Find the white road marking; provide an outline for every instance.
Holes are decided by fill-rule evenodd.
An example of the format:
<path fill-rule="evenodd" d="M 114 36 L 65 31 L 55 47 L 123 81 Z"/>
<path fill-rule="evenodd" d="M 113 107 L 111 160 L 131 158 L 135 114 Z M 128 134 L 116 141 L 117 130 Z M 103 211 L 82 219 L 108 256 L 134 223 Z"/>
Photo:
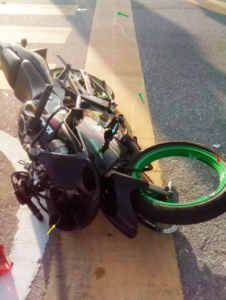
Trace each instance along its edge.
<path fill-rule="evenodd" d="M 30 290 L 31 284 L 37 273 L 39 267 L 39 263 L 44 253 L 47 242 L 49 237 L 46 233 L 49 229 L 47 214 L 43 212 L 44 217 L 44 221 L 40 222 L 34 217 L 26 205 L 25 206 L 21 206 L 17 214 L 18 221 L 18 230 L 14 238 L 13 247 L 11 251 L 10 258 L 14 265 L 12 271 L 0 277 L 0 298 L 6 300 L 25 300 Z M 0 130 L 0 151 L 9 159 L 16 171 L 23 170 L 23 166 L 17 163 L 20 159 L 24 160 L 28 159 L 26 153 L 22 148 L 20 142 L 15 138 Z"/>
<path fill-rule="evenodd" d="M 82 9 L 78 8 L 77 11 L 87 11 L 87 9 Z"/>
<path fill-rule="evenodd" d="M 61 44 L 65 43 L 71 31 L 71 28 L 67 28 L 37 27 L 26 27 L 6 26 L 0 26 L 0 42 L 6 42 L 4 41 L 11 42 L 20 43 L 20 42 L 22 38 L 26 38 L 29 42 L 30 43 L 46 43 L 50 44 L 54 43 L 57 44 Z"/>
<path fill-rule="evenodd" d="M 74 5 L 47 5 L 27 4 L 9 4 L 3 5 L 5 4 L 0 4 L 0 14 L 25 15 L 46 15 L 44 16 L 51 15 L 63 15 L 67 16 L 71 15 L 75 15 L 78 6 Z"/>

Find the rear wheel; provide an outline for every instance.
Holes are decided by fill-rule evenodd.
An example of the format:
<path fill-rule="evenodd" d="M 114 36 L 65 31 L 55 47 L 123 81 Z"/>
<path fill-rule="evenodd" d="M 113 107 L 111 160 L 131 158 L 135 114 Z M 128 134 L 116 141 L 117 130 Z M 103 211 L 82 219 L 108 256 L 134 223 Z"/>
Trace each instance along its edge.
<path fill-rule="evenodd" d="M 169 142 L 156 145 L 140 152 L 133 160 L 130 165 L 132 177 L 139 179 L 148 180 L 143 176 L 144 172 L 148 178 L 152 178 L 155 185 L 156 175 L 160 170 L 156 163 L 158 160 L 162 170 L 170 176 L 174 176 L 175 167 L 178 174 L 184 173 L 184 169 L 188 168 L 188 173 L 187 177 L 178 181 L 182 185 L 179 189 L 178 184 L 173 188 L 174 192 L 174 197 L 164 197 L 147 190 L 139 190 L 134 192 L 131 196 L 133 206 L 138 215 L 142 216 L 143 220 L 149 220 L 169 224 L 185 225 L 203 222 L 210 220 L 222 214 L 226 211 L 226 165 L 220 156 L 220 161 L 218 161 L 216 154 L 213 150 L 198 144 L 186 142 Z M 210 179 L 210 172 L 213 172 L 213 182 L 204 184 L 207 188 L 207 195 L 202 190 L 201 197 L 196 196 L 193 200 L 186 197 L 190 194 L 194 195 L 195 189 L 200 187 L 201 181 L 205 181 L 207 178 Z M 166 162 L 161 163 L 163 159 L 171 161 L 170 170 L 168 172 Z M 154 165 L 154 169 L 145 171 L 150 164 Z M 187 184 L 183 199 L 181 199 L 180 194 L 183 193 L 183 189 Z M 180 159 L 183 167 L 177 164 Z M 163 171 L 162 173 L 163 180 L 166 180 Z M 201 166 L 203 166 L 203 173 L 201 173 Z M 192 185 L 188 182 L 192 179 Z M 197 180 L 193 181 L 196 176 Z M 172 178 L 168 178 L 169 182 Z M 189 176 L 191 177 L 188 181 Z M 157 173 L 155 171 L 157 168 Z"/>

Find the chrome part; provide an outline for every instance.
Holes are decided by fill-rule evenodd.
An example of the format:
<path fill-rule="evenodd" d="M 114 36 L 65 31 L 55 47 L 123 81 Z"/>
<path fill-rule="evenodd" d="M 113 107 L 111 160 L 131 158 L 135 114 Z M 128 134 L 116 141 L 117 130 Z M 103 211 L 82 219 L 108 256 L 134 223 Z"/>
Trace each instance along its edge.
<path fill-rule="evenodd" d="M 142 215 L 138 214 L 139 217 L 142 221 L 143 222 L 152 227 L 150 227 L 150 229 L 161 233 L 168 234 L 175 232 L 178 228 L 178 226 L 176 225 L 165 224 L 158 222 L 153 222 L 150 220 L 144 219 Z"/>
<path fill-rule="evenodd" d="M 170 194 L 169 192 L 158 186 L 151 184 L 148 185 L 150 186 L 146 189 L 149 190 L 158 194 L 165 196 L 169 196 Z"/>
<path fill-rule="evenodd" d="M 81 95 L 78 95 L 76 102 L 76 108 L 80 108 L 82 102 L 81 97 Z"/>
<path fill-rule="evenodd" d="M 31 167 L 31 161 L 27 162 L 25 162 L 24 165 L 24 169 L 28 170 L 29 171 Z"/>
<path fill-rule="evenodd" d="M 37 168 L 36 166 L 35 172 L 33 174 L 33 184 L 36 186 L 39 182 L 40 184 L 40 179 L 39 175 L 41 171 L 45 171 L 45 168 L 43 164 L 40 164 Z"/>
<path fill-rule="evenodd" d="M 72 90 L 73 91 L 78 94 L 80 94 L 79 90 L 77 86 L 74 81 L 74 77 L 73 79 L 72 74 L 73 73 L 69 72 L 68 77 L 69 78 L 67 78 L 69 83 Z"/>
<path fill-rule="evenodd" d="M 173 193 L 172 187 L 173 185 L 172 181 L 169 181 L 168 185 L 168 189 L 169 193 Z"/>
<path fill-rule="evenodd" d="M 118 129 L 116 135 L 115 133 L 115 137 L 119 140 L 120 140 L 124 137 L 123 136 L 127 134 L 127 129 L 123 127 L 119 122 L 118 125 Z"/>
<path fill-rule="evenodd" d="M 93 93 L 93 92 L 92 88 L 91 83 L 87 74 L 84 70 L 81 69 L 80 72 L 83 78 L 85 83 L 86 89 L 87 92 L 92 95 Z"/>
<path fill-rule="evenodd" d="M 169 234 L 175 232 L 178 228 L 178 226 L 177 225 L 174 225 L 170 226 L 170 227 L 166 229 L 162 229 L 162 231 L 160 232 L 167 234 Z"/>

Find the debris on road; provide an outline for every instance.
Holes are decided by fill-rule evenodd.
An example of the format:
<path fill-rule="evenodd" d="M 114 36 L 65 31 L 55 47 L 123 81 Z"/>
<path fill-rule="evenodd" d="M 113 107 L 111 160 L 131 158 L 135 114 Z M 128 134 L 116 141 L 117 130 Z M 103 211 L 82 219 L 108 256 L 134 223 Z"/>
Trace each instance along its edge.
<path fill-rule="evenodd" d="M 0 276 L 6 273 L 11 271 L 13 266 L 13 263 L 6 259 L 5 255 L 4 254 L 4 250 L 3 252 L 4 248 L 3 245 L 0 245 Z"/>
<path fill-rule="evenodd" d="M 217 149 L 221 147 L 221 145 L 219 144 L 214 144 L 213 147 Z"/>

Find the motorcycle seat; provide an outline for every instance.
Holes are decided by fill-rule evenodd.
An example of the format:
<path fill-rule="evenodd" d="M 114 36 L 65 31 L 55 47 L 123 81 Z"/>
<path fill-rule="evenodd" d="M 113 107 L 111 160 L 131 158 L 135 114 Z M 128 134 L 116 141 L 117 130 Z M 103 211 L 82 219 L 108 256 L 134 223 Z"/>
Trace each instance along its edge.
<path fill-rule="evenodd" d="M 45 88 L 46 84 L 51 84 L 53 88 L 52 92 L 60 98 L 64 99 L 65 95 L 65 91 L 59 84 L 56 80 L 52 78 L 47 64 L 45 60 L 39 55 L 20 46 L 16 44 L 4 42 L 0 44 L 0 59 L 1 67 L 7 80 L 9 84 L 13 89 L 16 96 L 20 101 L 25 102 L 29 100 L 39 99 L 41 95 Z"/>

